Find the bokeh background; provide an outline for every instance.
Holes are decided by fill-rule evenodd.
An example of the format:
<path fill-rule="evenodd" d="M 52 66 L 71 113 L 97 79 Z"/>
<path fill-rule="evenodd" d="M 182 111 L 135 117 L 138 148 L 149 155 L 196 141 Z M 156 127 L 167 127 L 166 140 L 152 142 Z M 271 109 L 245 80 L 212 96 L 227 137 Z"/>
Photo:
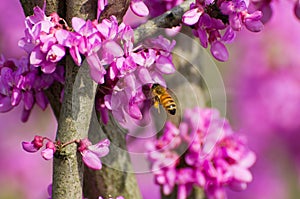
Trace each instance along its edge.
<path fill-rule="evenodd" d="M 246 191 L 240 192 L 227 191 L 230 199 L 300 199 L 300 20 L 295 17 L 293 11 L 294 0 L 277 0 L 272 2 L 273 15 L 261 33 L 251 33 L 245 30 L 239 33 L 234 43 L 229 45 L 230 51 L 230 60 L 226 63 L 216 62 L 222 74 L 226 87 L 227 99 L 227 115 L 232 125 L 248 138 L 250 147 L 257 155 L 257 161 L 252 170 L 255 178 Z M 42 134 L 54 138 L 56 129 L 56 122 L 49 108 L 44 112 L 35 108 L 28 122 L 24 124 L 20 121 L 22 106 L 0 116 L 0 199 L 42 199 L 48 197 L 47 187 L 51 182 L 52 162 L 43 160 L 39 155 L 25 153 L 21 147 L 21 142 L 25 140 L 30 141 L 35 134 Z M 18 0 L 2 0 L 0 7 L 0 51 L 6 58 L 23 56 L 24 52 L 17 47 L 17 43 L 24 33 L 24 15 Z M 159 188 L 155 186 L 151 175 L 145 174 L 138 177 L 144 198 L 149 199 L 158 198 Z"/>

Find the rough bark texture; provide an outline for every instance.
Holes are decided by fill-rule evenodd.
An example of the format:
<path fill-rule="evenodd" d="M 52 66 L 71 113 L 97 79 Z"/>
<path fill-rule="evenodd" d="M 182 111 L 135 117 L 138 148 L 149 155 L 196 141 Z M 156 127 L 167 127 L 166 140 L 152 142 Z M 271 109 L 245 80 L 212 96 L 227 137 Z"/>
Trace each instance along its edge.
<path fill-rule="evenodd" d="M 47 0 L 46 3 L 46 14 L 48 15 L 52 13 L 53 12 L 57 12 L 60 16 L 64 17 L 65 11 L 65 0 Z M 21 3 L 26 17 L 33 14 L 33 8 L 36 6 L 40 6 L 38 7 L 43 8 L 44 4 L 44 0 L 20 0 Z"/>
<path fill-rule="evenodd" d="M 67 57 L 66 64 L 66 80 L 64 89 L 64 97 L 58 125 L 58 130 L 56 139 L 61 141 L 63 143 L 73 140 L 87 137 L 87 133 L 89 128 L 89 124 L 93 110 L 94 97 L 95 95 L 97 85 L 89 78 L 88 71 L 88 66 L 86 65 L 81 66 L 82 73 L 78 73 L 79 67 L 75 66 L 71 57 Z M 66 147 L 58 156 L 54 158 L 53 167 L 53 190 L 52 197 L 53 199 L 62 198 L 66 198 L 82 199 L 83 166 L 81 160 L 81 155 L 77 153 L 77 148 L 76 144 L 71 144 Z"/>
<path fill-rule="evenodd" d="M 58 120 L 60 115 L 61 105 L 60 99 L 61 97 L 61 93 L 63 89 L 63 85 L 57 82 L 55 82 L 50 88 L 45 91 L 45 93 L 49 101 L 54 115 L 57 120 Z"/>
<path fill-rule="evenodd" d="M 116 16 L 118 20 L 118 22 L 122 22 L 123 17 L 125 14 L 129 6 L 130 2 L 130 0 L 109 0 L 107 5 L 102 13 L 101 12 L 100 20 L 102 20 L 106 18 L 108 18 L 112 15 Z"/>
<path fill-rule="evenodd" d="M 66 60 L 66 78 L 64 90 L 64 96 L 59 119 L 57 135 L 56 139 L 64 143 L 73 140 L 87 137 L 88 130 L 93 110 L 94 98 L 96 91 L 96 83 L 92 81 L 89 76 L 87 64 L 80 67 L 83 71 L 78 75 L 79 67 L 75 65 L 71 57 L 67 55 Z M 62 159 L 61 156 L 54 158 L 53 167 L 53 184 L 52 199 L 81 199 L 82 197 L 83 167 L 80 154 L 78 154 L 76 144 L 70 144 L 64 150 L 64 154 L 58 154 L 61 155 L 65 155 Z M 85 19 L 90 18 L 95 18 L 96 14 L 96 10 L 95 1 L 77 0 L 66 0 L 66 20 L 68 24 L 71 24 L 72 17 L 80 17 Z M 86 7 L 90 8 L 89 12 L 83 8 Z"/>

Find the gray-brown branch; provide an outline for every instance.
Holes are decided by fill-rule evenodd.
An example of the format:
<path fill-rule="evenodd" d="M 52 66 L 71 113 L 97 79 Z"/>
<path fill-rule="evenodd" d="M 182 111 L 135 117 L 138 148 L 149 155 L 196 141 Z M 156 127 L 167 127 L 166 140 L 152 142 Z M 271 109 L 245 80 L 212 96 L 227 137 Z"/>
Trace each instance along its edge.
<path fill-rule="evenodd" d="M 142 40 L 142 39 L 155 34 L 159 29 L 164 28 L 171 28 L 180 25 L 182 18 L 183 14 L 190 8 L 190 4 L 196 0 L 188 0 L 186 1 L 185 1 L 181 4 L 166 12 L 160 16 L 157 17 L 151 20 L 149 20 L 145 23 L 139 26 L 134 32 L 134 38 L 136 43 Z"/>

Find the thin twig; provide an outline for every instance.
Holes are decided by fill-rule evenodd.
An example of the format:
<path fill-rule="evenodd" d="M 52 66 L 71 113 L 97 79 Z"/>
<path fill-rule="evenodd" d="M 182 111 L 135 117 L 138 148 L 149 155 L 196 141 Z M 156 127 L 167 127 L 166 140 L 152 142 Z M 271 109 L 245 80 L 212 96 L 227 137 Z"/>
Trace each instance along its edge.
<path fill-rule="evenodd" d="M 135 41 L 136 43 L 140 41 L 144 38 L 152 35 L 156 33 L 159 29 L 164 28 L 171 28 L 179 25 L 182 19 L 183 14 L 190 8 L 190 4 L 195 1 L 193 0 L 189 0 L 185 1 L 181 4 L 168 11 L 161 15 L 151 20 L 149 20 L 145 23 L 141 25 L 136 29 L 135 28 L 134 35 Z"/>

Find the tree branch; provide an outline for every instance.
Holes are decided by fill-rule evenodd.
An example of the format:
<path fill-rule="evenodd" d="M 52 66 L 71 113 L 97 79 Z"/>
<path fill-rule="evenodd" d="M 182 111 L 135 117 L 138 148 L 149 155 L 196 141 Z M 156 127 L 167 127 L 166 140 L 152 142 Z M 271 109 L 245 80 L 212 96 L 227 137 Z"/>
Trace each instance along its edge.
<path fill-rule="evenodd" d="M 130 2 L 130 0 L 109 0 L 107 5 L 104 10 L 101 14 L 100 19 L 100 21 L 106 18 L 108 18 L 108 20 L 111 15 L 117 16 L 115 17 L 117 18 L 119 23 L 123 21 L 123 17 L 126 13 L 128 9 Z"/>
<path fill-rule="evenodd" d="M 57 12 L 61 17 L 65 17 L 65 0 L 47 0 L 46 3 L 46 14 L 48 15 L 52 13 L 53 12 Z M 44 4 L 44 0 L 20 0 L 20 2 L 23 8 L 26 17 L 33 14 L 33 8 L 36 6 L 40 6 L 38 7 L 43 8 Z"/>
<path fill-rule="evenodd" d="M 190 8 L 190 4 L 195 1 L 193 0 L 189 0 L 185 1 L 181 4 L 168 11 L 161 15 L 151 20 L 149 20 L 144 24 L 135 29 L 134 34 L 134 38 L 136 43 L 140 41 L 144 38 L 150 36 L 154 34 L 159 30 L 157 29 L 166 28 L 171 28 L 179 25 L 182 19 L 182 15 Z"/>
<path fill-rule="evenodd" d="M 90 122 L 94 106 L 94 101 L 97 85 L 94 81 L 91 80 L 88 70 L 88 65 L 83 64 L 79 69 L 83 71 L 78 74 L 79 68 L 75 64 L 70 56 L 66 56 L 66 68 L 64 92 L 64 97 L 61 108 L 56 139 L 64 143 L 73 140 L 87 137 Z M 60 155 L 54 158 L 53 165 L 53 184 L 52 199 L 82 199 L 83 168 L 80 154 L 78 154 L 76 144 L 72 144 L 65 147 L 63 153 L 58 154 Z M 71 24 L 72 17 L 77 16 L 85 19 L 90 18 L 95 18 L 96 14 L 96 10 L 95 1 L 75 0 L 66 0 L 66 19 L 68 24 Z M 84 9 L 86 7 L 91 9 L 89 11 Z"/>

